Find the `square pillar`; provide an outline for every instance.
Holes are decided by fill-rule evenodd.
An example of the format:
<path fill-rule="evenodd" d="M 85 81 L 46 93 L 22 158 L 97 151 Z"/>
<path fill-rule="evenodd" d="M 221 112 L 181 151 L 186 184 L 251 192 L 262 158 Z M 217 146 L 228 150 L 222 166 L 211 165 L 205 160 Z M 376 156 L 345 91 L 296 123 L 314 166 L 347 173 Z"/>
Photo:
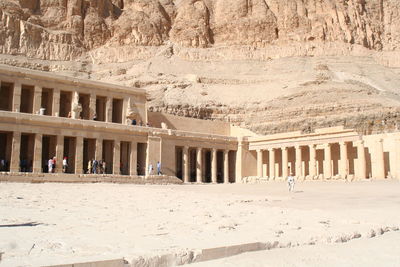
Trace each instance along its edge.
<path fill-rule="evenodd" d="M 302 173 L 302 151 L 300 146 L 296 146 L 295 149 L 295 168 L 296 176 L 297 178 L 301 178 L 303 176 Z"/>
<path fill-rule="evenodd" d="M 83 172 L 83 152 L 84 142 L 83 137 L 79 137 L 81 136 L 77 137 L 76 136 L 76 141 L 75 160 L 75 174 L 82 174 Z"/>
<path fill-rule="evenodd" d="M 114 143 L 114 155 L 113 160 L 114 158 L 113 167 L 113 174 L 116 175 L 120 175 L 120 150 L 121 142 L 119 140 L 115 140 Z"/>
<path fill-rule="evenodd" d="M 93 120 L 96 113 L 96 94 L 92 93 L 90 94 L 89 105 L 89 120 Z"/>
<path fill-rule="evenodd" d="M 33 167 L 33 173 L 41 173 L 42 171 L 42 138 L 43 138 L 42 134 L 35 134 L 34 147 Z M 57 161 L 58 163 L 58 158 Z"/>
<path fill-rule="evenodd" d="M 137 142 L 131 142 L 130 159 L 130 175 L 134 175 L 133 176 L 137 175 Z"/>
<path fill-rule="evenodd" d="M 324 179 L 331 178 L 332 176 L 332 171 L 331 154 L 331 144 L 327 143 L 329 144 L 325 144 L 324 153 L 324 159 L 325 157 L 324 164 Z"/>
<path fill-rule="evenodd" d="M 348 158 L 347 143 L 345 142 L 341 142 L 339 143 L 340 147 L 340 166 L 339 173 L 342 179 L 346 179 L 349 173 L 348 168 Z"/>
<path fill-rule="evenodd" d="M 257 176 L 259 177 L 263 177 L 263 151 L 259 149 L 258 151 L 257 149 Z"/>
<path fill-rule="evenodd" d="M 197 148 L 196 163 L 196 182 L 198 183 L 202 183 L 202 167 L 203 169 L 202 162 L 202 148 Z"/>
<path fill-rule="evenodd" d="M 366 165 L 365 148 L 363 139 L 358 141 L 356 141 L 355 144 L 357 147 L 357 163 L 356 174 L 355 172 L 356 179 L 361 180 L 366 179 Z"/>
<path fill-rule="evenodd" d="M 269 150 L 269 180 L 271 180 L 275 179 L 275 150 L 276 149 L 272 148 L 270 149 Z"/>
<path fill-rule="evenodd" d="M 62 164 L 64 153 L 64 136 L 58 135 L 56 138 L 56 167 L 55 172 L 58 173 L 62 173 Z"/>
<path fill-rule="evenodd" d="M 313 143 L 313 145 L 309 145 L 310 156 L 309 167 L 309 173 L 311 177 L 311 179 L 314 179 L 317 175 L 316 155 L 316 147 Z"/>
<path fill-rule="evenodd" d="M 183 173 L 184 183 L 188 183 L 189 181 L 189 158 L 188 151 L 189 149 L 186 145 L 183 149 Z"/>
<path fill-rule="evenodd" d="M 10 162 L 10 172 L 19 172 L 20 170 L 20 166 L 19 168 L 20 162 L 20 148 L 21 136 L 21 132 L 13 132 L 12 141 L 11 159 Z"/>
<path fill-rule="evenodd" d="M 12 111 L 15 112 L 20 112 L 21 98 L 22 85 L 19 83 L 15 83 L 14 86 L 13 92 L 13 96 Z"/>
<path fill-rule="evenodd" d="M 113 99 L 111 97 L 107 97 L 106 102 L 105 119 L 106 122 L 112 122 L 112 103 Z"/>
<path fill-rule="evenodd" d="M 281 147 L 282 153 L 282 173 L 283 179 L 285 179 L 287 178 L 289 174 L 288 165 L 288 149 L 287 147 L 283 147 L 282 149 Z"/>
<path fill-rule="evenodd" d="M 99 161 L 99 160 L 103 160 L 103 139 L 99 138 L 96 139 L 96 144 L 95 159 Z"/>
<path fill-rule="evenodd" d="M 212 183 L 217 183 L 217 149 L 213 148 L 212 151 L 212 157 L 211 155 L 212 161 L 212 165 L 211 169 L 212 173 Z"/>
<path fill-rule="evenodd" d="M 376 143 L 376 167 L 377 169 L 375 178 L 380 179 L 384 179 L 386 178 L 385 171 L 384 155 L 383 144 L 383 139 L 379 139 Z"/>
<path fill-rule="evenodd" d="M 224 150 L 223 154 L 224 160 L 224 183 L 227 184 L 229 183 L 229 150 Z"/>
<path fill-rule="evenodd" d="M 55 88 L 54 88 L 53 92 L 52 107 L 52 116 L 59 117 L 60 107 L 60 90 Z"/>
<path fill-rule="evenodd" d="M 38 86 L 34 86 L 33 106 L 33 114 L 39 114 L 40 109 L 42 104 L 42 87 Z"/>

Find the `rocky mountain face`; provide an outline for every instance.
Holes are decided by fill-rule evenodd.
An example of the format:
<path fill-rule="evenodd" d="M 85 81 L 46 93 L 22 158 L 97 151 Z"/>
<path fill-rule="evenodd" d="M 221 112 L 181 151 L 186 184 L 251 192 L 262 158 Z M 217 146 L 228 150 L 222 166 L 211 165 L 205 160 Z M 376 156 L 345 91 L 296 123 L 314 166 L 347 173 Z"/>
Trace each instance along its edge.
<path fill-rule="evenodd" d="M 381 131 L 397 128 L 400 85 L 396 67 L 400 67 L 400 2 L 395 0 L 137 0 L 1 0 L 0 5 L 0 63 L 58 72 L 70 75 L 149 89 L 150 109 L 171 113 L 208 119 L 225 119 L 263 133 L 285 131 L 343 124 L 365 131 Z M 316 101 L 318 95 L 323 101 Z"/>

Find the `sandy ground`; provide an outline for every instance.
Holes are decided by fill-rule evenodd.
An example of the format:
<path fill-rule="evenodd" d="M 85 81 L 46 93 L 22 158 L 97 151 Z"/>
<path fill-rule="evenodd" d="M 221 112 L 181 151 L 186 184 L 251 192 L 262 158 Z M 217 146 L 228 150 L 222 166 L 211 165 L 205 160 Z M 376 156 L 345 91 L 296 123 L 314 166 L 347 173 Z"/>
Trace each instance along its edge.
<path fill-rule="evenodd" d="M 139 255 L 158 255 L 176 251 L 209 248 L 253 242 L 278 242 L 281 249 L 240 255 L 239 266 L 269 266 L 256 264 L 267 262 L 290 266 L 305 265 L 318 266 L 329 262 L 334 265 L 342 265 L 339 259 L 331 263 L 335 250 L 339 254 L 347 248 L 357 250 L 362 260 L 374 259 L 375 254 L 370 252 L 376 250 L 382 252 L 380 256 L 385 266 L 394 266 L 398 257 L 384 257 L 398 248 L 400 220 L 400 183 L 396 181 L 368 181 L 355 183 L 335 182 L 306 182 L 297 184 L 296 192 L 288 194 L 286 184 L 277 182 L 253 185 L 182 185 L 160 186 L 105 184 L 38 184 L 0 183 L 0 252 L 4 252 L 0 266 L 34 266 L 119 258 L 124 257 L 129 261 Z M 282 256 L 299 255 L 299 261 L 283 261 Z M 363 261 L 357 262 L 351 256 L 348 262 L 354 262 L 353 266 L 362 266 Z M 229 266 L 231 258 L 227 258 L 223 266 Z M 14 225 L 32 223 L 25 226 Z"/>

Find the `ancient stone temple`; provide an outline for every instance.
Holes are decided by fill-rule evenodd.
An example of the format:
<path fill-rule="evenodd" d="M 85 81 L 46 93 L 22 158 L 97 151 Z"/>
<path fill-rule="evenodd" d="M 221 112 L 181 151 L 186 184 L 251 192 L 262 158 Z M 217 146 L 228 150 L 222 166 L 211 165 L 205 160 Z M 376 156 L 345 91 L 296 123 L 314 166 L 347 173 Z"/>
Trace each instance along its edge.
<path fill-rule="evenodd" d="M 145 90 L 95 82 L 6 66 L 0 66 L 0 166 L 1 176 L 5 179 L 24 172 L 32 176 L 61 177 L 59 181 L 68 181 L 69 177 L 102 175 L 106 176 L 149 177 L 157 173 L 157 164 L 161 163 L 162 175 L 176 177 L 184 182 L 211 183 L 227 183 L 284 179 L 291 173 L 299 179 L 340 179 L 357 180 L 371 178 L 382 179 L 400 177 L 400 164 L 396 164 L 400 159 L 400 134 L 396 133 L 362 136 L 352 130 L 339 127 L 320 129 L 308 134 L 298 132 L 261 136 L 223 122 L 192 119 L 147 111 Z M 102 172 L 93 173 L 90 167 L 94 159 L 105 164 Z M 49 171 L 48 163 L 52 158 L 56 169 Z M 64 169 L 62 162 L 65 158 L 67 165 Z"/>

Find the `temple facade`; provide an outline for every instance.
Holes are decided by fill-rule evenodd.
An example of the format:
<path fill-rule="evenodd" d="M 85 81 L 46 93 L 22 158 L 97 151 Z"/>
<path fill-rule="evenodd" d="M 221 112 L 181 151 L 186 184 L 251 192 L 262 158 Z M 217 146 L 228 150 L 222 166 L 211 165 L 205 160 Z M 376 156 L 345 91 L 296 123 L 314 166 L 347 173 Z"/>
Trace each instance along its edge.
<path fill-rule="evenodd" d="M 290 173 L 303 180 L 334 179 L 360 180 L 370 178 L 382 179 L 400 177 L 400 135 L 396 133 L 362 136 L 355 132 L 341 127 L 322 129 L 306 134 L 299 132 L 262 136 L 257 135 L 247 130 L 232 126 L 227 123 L 186 118 L 147 111 L 145 90 L 84 80 L 0 65 L 0 176 L 6 177 L 18 173 L 45 174 L 51 176 L 62 175 L 67 181 L 69 176 L 92 176 L 101 175 L 134 177 L 141 176 L 147 177 L 157 174 L 157 164 L 161 164 L 162 175 L 177 177 L 186 183 L 228 183 L 285 179 Z M 102 162 L 101 173 L 92 170 L 93 161 Z M 48 164 L 51 159 L 55 161 L 54 170 L 49 170 Z M 63 169 L 62 160 L 67 161 L 67 167 Z"/>

